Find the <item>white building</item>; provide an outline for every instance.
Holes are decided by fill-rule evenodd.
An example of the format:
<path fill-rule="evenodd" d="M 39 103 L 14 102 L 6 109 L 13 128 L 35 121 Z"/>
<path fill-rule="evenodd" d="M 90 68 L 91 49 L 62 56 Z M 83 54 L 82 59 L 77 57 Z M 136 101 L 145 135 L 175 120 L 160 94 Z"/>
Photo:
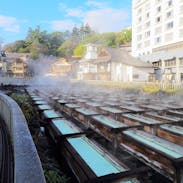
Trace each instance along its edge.
<path fill-rule="evenodd" d="M 149 63 L 145 62 L 133 57 L 129 54 L 129 52 L 122 48 L 105 48 L 100 51 L 97 51 L 97 46 L 94 44 L 88 44 L 87 47 L 86 55 L 79 62 L 79 69 L 77 74 L 78 78 L 78 79 L 99 80 L 105 80 L 120 81 L 125 82 L 138 81 L 142 82 L 151 80 L 150 79 L 151 74 L 152 76 L 153 70 L 153 65 Z"/>
<path fill-rule="evenodd" d="M 149 54 L 153 52 L 166 50 L 172 49 L 183 48 L 183 0 L 133 0 L 132 14 L 132 55 L 137 57 L 143 55 Z"/>

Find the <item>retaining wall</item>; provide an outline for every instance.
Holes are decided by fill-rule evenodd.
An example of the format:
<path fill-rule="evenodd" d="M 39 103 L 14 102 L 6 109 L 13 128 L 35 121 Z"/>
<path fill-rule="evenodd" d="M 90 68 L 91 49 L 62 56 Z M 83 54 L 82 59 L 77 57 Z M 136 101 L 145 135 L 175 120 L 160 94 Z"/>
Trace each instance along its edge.
<path fill-rule="evenodd" d="M 13 149 L 14 163 L 14 183 L 44 183 L 46 182 L 44 176 L 44 175 L 39 157 L 28 128 L 26 120 L 21 110 L 15 101 L 13 100 L 9 97 L 1 93 L 0 94 L 0 115 L 1 117 L 5 122 L 8 128 L 10 135 Z"/>

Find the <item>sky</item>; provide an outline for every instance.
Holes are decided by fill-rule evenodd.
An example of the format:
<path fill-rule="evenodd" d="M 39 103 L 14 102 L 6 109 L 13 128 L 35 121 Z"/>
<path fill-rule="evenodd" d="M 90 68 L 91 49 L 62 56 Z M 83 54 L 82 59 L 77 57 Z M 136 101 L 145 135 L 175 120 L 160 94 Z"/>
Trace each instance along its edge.
<path fill-rule="evenodd" d="M 38 24 L 41 28 L 41 30 L 45 30 L 48 32 L 60 31 L 71 30 L 75 26 L 80 27 L 84 22 L 84 24 L 88 23 L 94 30 L 100 33 L 105 32 L 116 32 L 121 30 L 125 28 L 131 27 L 131 8 L 132 0 L 1 0 L 0 5 L 0 43 L 5 44 L 10 43 L 17 40 L 25 39 L 27 32 L 29 28 L 35 28 Z"/>

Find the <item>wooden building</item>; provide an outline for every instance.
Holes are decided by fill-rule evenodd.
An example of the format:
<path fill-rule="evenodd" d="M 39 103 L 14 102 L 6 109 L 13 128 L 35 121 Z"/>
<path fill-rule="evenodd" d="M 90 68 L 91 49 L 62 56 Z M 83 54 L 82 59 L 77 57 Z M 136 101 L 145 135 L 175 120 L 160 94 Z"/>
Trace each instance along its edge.
<path fill-rule="evenodd" d="M 154 67 L 154 76 L 155 76 L 154 80 L 161 81 L 165 83 L 178 83 L 183 82 L 183 50 L 178 48 L 174 50 L 166 50 L 158 51 L 148 55 L 141 56 L 141 60 L 142 59 L 145 61 L 153 62 L 152 63 Z"/>
<path fill-rule="evenodd" d="M 26 76 L 27 74 L 27 65 L 24 61 L 19 58 L 16 59 L 12 62 L 11 67 L 12 76 L 18 78 L 22 78 Z"/>
<path fill-rule="evenodd" d="M 106 48 L 102 50 L 99 53 L 97 50 L 97 45 L 93 44 L 88 44 L 87 47 L 87 51 L 85 57 L 79 61 L 79 64 L 78 79 L 99 80 L 106 80 L 121 81 L 125 82 L 134 81 L 149 81 L 150 75 L 152 72 L 153 74 L 153 68 L 152 64 L 144 62 L 133 57 L 126 50 L 118 48 Z"/>
<path fill-rule="evenodd" d="M 59 59 L 51 65 L 51 73 L 54 75 L 61 76 L 65 76 L 70 72 L 72 68 L 72 64 L 68 62 L 65 58 L 61 58 Z"/>

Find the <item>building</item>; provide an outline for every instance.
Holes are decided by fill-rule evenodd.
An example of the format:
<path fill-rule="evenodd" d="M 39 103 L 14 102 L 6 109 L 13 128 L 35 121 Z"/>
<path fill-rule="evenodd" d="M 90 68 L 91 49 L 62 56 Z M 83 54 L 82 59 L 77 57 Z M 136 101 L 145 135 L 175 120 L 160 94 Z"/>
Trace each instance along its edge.
<path fill-rule="evenodd" d="M 86 47 L 86 53 L 84 57 L 78 62 L 79 66 L 78 71 L 78 79 L 82 79 L 97 80 L 109 80 L 111 79 L 110 74 L 110 55 L 106 52 L 104 50 L 99 53 L 98 52 L 98 46 L 94 44 L 87 44 Z"/>
<path fill-rule="evenodd" d="M 154 80 L 159 81 L 165 82 L 178 83 L 183 82 L 183 19 L 183 0 L 133 0 L 132 15 L 133 13 L 132 28 L 132 55 L 139 58 L 144 61 L 153 63 L 154 68 Z"/>
<path fill-rule="evenodd" d="M 133 0 L 132 15 L 132 55 L 137 57 L 143 55 L 149 54 L 154 52 L 167 50 L 178 49 L 183 48 L 183 0 Z"/>
<path fill-rule="evenodd" d="M 140 57 L 142 60 L 147 61 L 151 61 L 154 67 L 154 79 L 159 81 L 175 83 L 175 82 L 178 83 L 183 82 L 183 49 L 175 49 L 177 50 L 173 50 L 165 51 L 167 50 L 155 52 L 149 55 L 144 55 Z"/>
<path fill-rule="evenodd" d="M 70 72 L 72 68 L 72 64 L 68 62 L 65 58 L 61 58 L 59 59 L 51 65 L 51 74 L 57 76 L 65 76 Z"/>
<path fill-rule="evenodd" d="M 12 76 L 18 78 L 22 78 L 26 76 L 27 74 L 27 65 L 24 61 L 19 58 L 18 58 L 12 62 L 11 66 L 11 70 Z"/>
<path fill-rule="evenodd" d="M 83 59 L 80 60 L 79 63 L 78 79 L 99 80 L 106 80 L 121 81 L 125 82 L 138 81 L 148 81 L 150 77 L 150 76 L 153 72 L 153 69 L 152 64 L 141 61 L 138 59 L 131 56 L 126 50 L 118 48 L 107 48 L 103 49 L 99 52 L 96 45 L 94 44 L 88 44 L 87 46 L 87 50 L 86 54 Z"/>
<path fill-rule="evenodd" d="M 110 48 L 112 49 L 108 49 L 108 51 L 110 54 L 111 60 L 110 58 L 111 66 L 111 80 L 118 81 L 129 82 L 133 81 L 142 82 L 150 81 L 153 73 L 153 65 L 148 62 L 144 62 L 136 58 L 131 56 L 128 52 L 122 49 L 114 48 Z"/>

